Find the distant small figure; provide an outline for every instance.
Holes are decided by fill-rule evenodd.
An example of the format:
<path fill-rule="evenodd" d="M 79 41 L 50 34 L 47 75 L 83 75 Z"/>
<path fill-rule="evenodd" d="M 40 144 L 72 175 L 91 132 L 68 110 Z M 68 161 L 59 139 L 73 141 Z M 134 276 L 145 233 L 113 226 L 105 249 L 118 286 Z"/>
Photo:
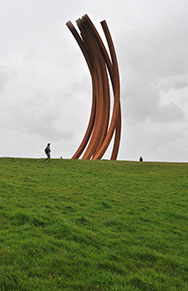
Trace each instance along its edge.
<path fill-rule="evenodd" d="M 47 156 L 47 158 L 43 160 L 45 161 L 43 162 L 48 161 L 49 162 L 51 157 L 50 156 L 51 148 L 50 147 L 50 143 L 48 143 L 44 151 L 45 151 L 45 153 Z"/>
<path fill-rule="evenodd" d="M 59 158 L 62 159 L 62 156 Z"/>
<path fill-rule="evenodd" d="M 143 157 L 140 156 L 139 161 L 142 162 L 143 162 Z"/>

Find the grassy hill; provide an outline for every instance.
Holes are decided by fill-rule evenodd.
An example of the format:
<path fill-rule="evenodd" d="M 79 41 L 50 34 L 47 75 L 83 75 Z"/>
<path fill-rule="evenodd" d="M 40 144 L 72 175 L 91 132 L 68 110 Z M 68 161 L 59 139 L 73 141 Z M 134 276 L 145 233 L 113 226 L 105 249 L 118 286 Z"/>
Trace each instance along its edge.
<path fill-rule="evenodd" d="M 185 258 L 187 209 L 186 201 L 188 192 L 188 163 L 148 163 L 112 161 L 65 160 L 61 159 L 45 163 L 39 159 L 26 159 L 0 158 L 0 290 L 169 290 L 186 290 L 186 262 Z"/>

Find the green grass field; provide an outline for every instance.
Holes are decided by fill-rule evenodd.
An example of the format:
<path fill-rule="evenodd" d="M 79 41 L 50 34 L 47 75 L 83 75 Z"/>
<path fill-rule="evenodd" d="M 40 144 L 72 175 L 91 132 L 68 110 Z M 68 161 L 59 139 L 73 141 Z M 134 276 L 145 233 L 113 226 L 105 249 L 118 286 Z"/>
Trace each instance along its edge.
<path fill-rule="evenodd" d="M 0 290 L 169 290 L 186 290 L 186 259 L 185 252 L 186 248 L 188 175 L 188 163 L 148 163 L 112 161 L 65 160 L 61 159 L 45 163 L 40 159 L 28 159 L 0 158 Z"/>

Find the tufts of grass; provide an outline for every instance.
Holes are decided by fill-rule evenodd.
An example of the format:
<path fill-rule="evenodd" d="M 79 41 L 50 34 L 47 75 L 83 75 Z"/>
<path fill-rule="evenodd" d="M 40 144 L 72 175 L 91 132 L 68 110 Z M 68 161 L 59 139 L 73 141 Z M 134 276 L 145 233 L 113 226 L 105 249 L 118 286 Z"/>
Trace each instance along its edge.
<path fill-rule="evenodd" d="M 0 158 L 0 290 L 171 290 L 186 290 L 187 268 L 185 255 L 187 236 L 187 214 L 188 164 L 174 163 L 146 163 L 111 161 L 53 160 L 47 164 L 43 163 L 41 159 L 26 159 Z"/>

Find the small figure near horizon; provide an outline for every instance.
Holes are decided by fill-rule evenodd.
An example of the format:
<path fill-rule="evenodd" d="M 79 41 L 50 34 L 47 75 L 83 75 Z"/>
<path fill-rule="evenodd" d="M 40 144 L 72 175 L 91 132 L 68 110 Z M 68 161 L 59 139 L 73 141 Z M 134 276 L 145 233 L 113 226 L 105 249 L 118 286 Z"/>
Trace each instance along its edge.
<path fill-rule="evenodd" d="M 48 156 L 47 157 L 45 160 L 44 158 L 44 162 L 47 161 L 49 162 L 51 157 L 50 154 L 51 152 L 50 143 L 48 143 L 44 151 L 46 152 L 44 153 Z"/>
<path fill-rule="evenodd" d="M 140 156 L 139 161 L 142 162 L 143 162 L 143 158 L 144 157 Z"/>

